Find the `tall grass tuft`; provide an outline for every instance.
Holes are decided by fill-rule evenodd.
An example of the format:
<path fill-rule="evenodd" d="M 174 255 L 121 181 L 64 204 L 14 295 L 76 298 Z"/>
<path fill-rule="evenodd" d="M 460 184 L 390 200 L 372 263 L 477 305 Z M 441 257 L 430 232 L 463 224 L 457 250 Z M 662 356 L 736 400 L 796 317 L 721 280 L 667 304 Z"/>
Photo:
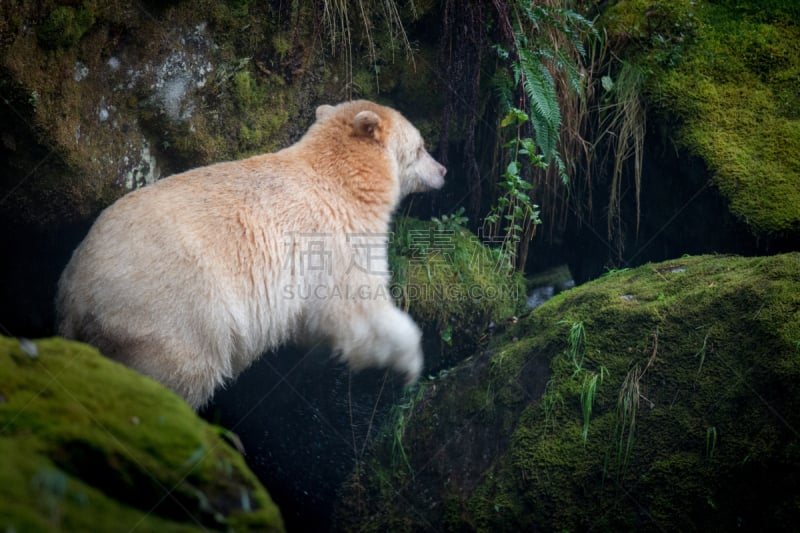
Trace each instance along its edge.
<path fill-rule="evenodd" d="M 580 400 L 584 423 L 583 421 L 582 438 L 585 446 L 588 436 L 589 424 L 592 412 L 592 408 L 599 384 L 602 384 L 604 377 L 609 371 L 602 365 L 599 372 L 593 372 L 585 374 L 582 386 Z"/>
<path fill-rule="evenodd" d="M 636 209 L 636 231 L 638 235 L 640 214 L 640 199 L 646 118 L 645 107 L 641 97 L 644 78 L 644 74 L 641 68 L 631 63 L 622 61 L 614 79 L 607 75 L 601 78 L 606 97 L 598 106 L 599 122 L 595 146 L 606 141 L 612 160 L 611 184 L 609 190 L 607 231 L 609 241 L 619 243 L 622 232 L 621 221 L 621 201 L 622 179 L 627 161 L 632 159 Z M 606 137 L 611 137 L 607 142 Z"/>
<path fill-rule="evenodd" d="M 658 328 L 652 335 L 653 346 L 651 354 L 643 368 L 639 363 L 633 366 L 624 379 L 619 392 L 617 406 L 617 417 L 615 431 L 616 453 L 618 472 L 623 472 L 633 449 L 636 427 L 636 422 L 640 398 L 647 400 L 643 395 L 641 389 L 641 381 L 656 359 L 658 348 Z"/>
<path fill-rule="evenodd" d="M 710 459 L 713 455 L 716 449 L 717 437 L 717 430 L 715 426 L 709 426 L 706 431 L 706 457 Z"/>
<path fill-rule="evenodd" d="M 558 389 L 557 383 L 554 379 L 550 379 L 545 386 L 545 391 L 542 397 L 542 405 L 544 413 L 545 422 L 544 427 L 544 432 L 545 434 L 550 426 L 555 430 L 556 422 L 556 411 L 558 407 L 563 407 L 564 403 L 562 396 Z"/>
<path fill-rule="evenodd" d="M 574 376 L 581 371 L 585 357 L 586 333 L 583 321 L 577 321 L 572 324 L 568 338 L 568 345 L 566 353 L 575 367 Z"/>

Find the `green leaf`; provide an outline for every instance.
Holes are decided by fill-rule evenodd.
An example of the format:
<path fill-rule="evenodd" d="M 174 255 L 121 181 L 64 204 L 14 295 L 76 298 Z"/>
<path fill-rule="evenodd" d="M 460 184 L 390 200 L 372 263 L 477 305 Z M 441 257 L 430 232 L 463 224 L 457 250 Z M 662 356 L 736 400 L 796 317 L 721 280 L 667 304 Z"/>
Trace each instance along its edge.
<path fill-rule="evenodd" d="M 451 324 L 448 324 L 446 328 L 442 331 L 440 335 L 442 340 L 447 344 L 450 345 L 452 344 L 452 332 L 453 328 Z"/>
<path fill-rule="evenodd" d="M 529 138 L 524 138 L 519 141 L 522 147 L 519 153 L 532 156 L 532 158 L 536 156 L 536 145 L 533 139 Z"/>
<path fill-rule="evenodd" d="M 507 168 L 506 173 L 509 176 L 514 177 L 518 175 L 519 173 L 519 167 L 517 162 L 516 161 L 512 161 L 508 164 Z"/>
<path fill-rule="evenodd" d="M 501 121 L 500 126 L 504 128 L 511 125 L 519 126 L 529 120 L 528 114 L 524 111 L 515 107 L 511 107 Z"/>

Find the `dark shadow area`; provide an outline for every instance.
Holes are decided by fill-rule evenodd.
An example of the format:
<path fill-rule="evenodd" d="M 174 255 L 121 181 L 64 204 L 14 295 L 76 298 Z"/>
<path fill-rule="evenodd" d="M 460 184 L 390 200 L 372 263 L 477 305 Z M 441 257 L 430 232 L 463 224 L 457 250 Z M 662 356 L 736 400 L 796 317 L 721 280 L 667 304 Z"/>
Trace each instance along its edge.
<path fill-rule="evenodd" d="M 606 212 L 593 212 L 591 223 L 579 223 L 577 217 L 572 218 L 562 242 L 541 246 L 537 242 L 532 245 L 533 254 L 558 257 L 566 261 L 577 284 L 596 278 L 610 268 L 631 268 L 649 262 L 662 261 L 683 256 L 716 253 L 748 256 L 777 254 L 796 250 L 796 243 L 790 235 L 757 236 L 741 221 L 732 214 L 727 201 L 712 183 L 712 175 L 702 160 L 676 148 L 658 132 L 650 131 L 646 139 L 641 190 L 640 216 L 637 230 L 635 191 L 632 178 L 626 176 L 621 196 L 623 249 L 619 252 L 618 243 L 608 240 Z M 595 195 L 604 199 L 609 185 L 599 178 L 595 183 Z M 530 264 L 537 265 L 537 259 L 531 257 Z"/>
<path fill-rule="evenodd" d="M 266 354 L 224 390 L 218 391 L 211 404 L 201 412 L 201 416 L 236 433 L 244 448 L 247 463 L 269 492 L 281 510 L 288 532 L 325 531 L 329 529 L 337 492 L 352 471 L 356 461 L 369 446 L 364 444 L 374 439 L 392 404 L 401 390 L 403 380 L 382 370 L 367 370 L 351 374 L 344 365 L 330 358 L 328 351 L 320 347 L 309 351 L 293 347 Z"/>
<path fill-rule="evenodd" d="M 56 334 L 54 301 L 58 279 L 75 249 L 87 233 L 94 219 L 65 223 L 42 227 L 29 223 L 20 223 L 4 215 L 0 216 L 0 226 L 3 230 L 0 234 L 0 283 L 0 329 L 4 335 L 42 337 Z"/>

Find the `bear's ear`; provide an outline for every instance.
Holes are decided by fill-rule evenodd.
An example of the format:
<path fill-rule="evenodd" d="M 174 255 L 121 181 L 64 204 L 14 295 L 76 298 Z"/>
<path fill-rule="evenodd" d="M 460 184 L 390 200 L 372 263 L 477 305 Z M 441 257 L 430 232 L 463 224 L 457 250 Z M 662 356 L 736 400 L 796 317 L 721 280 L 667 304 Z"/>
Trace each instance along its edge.
<path fill-rule="evenodd" d="M 319 120 L 321 119 L 327 115 L 332 111 L 334 110 L 334 107 L 330 105 L 320 105 L 316 110 L 316 119 Z"/>
<path fill-rule="evenodd" d="M 355 117 L 353 125 L 355 134 L 359 136 L 377 138 L 376 130 L 380 129 L 381 119 L 377 113 L 367 110 L 365 110 L 358 113 Z"/>

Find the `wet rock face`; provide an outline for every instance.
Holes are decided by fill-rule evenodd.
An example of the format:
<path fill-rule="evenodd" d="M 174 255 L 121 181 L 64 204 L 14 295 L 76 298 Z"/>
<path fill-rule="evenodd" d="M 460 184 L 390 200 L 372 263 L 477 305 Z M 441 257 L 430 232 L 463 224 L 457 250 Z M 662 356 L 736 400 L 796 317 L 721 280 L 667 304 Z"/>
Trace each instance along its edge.
<path fill-rule="evenodd" d="M 641 197 L 641 217 L 637 224 L 635 207 L 630 194 L 625 199 L 629 208 L 623 218 L 623 224 L 626 228 L 623 250 L 617 251 L 607 239 L 604 232 L 598 230 L 602 222 L 599 218 L 591 224 L 576 225 L 567 232 L 566 245 L 553 253 L 566 258 L 571 272 L 578 284 L 597 278 L 613 266 L 619 268 L 636 266 L 649 261 L 662 261 L 687 254 L 718 253 L 732 253 L 742 255 L 765 255 L 788 252 L 796 249 L 797 237 L 792 233 L 769 235 L 757 235 L 732 213 L 728 201 L 710 183 L 709 169 L 702 160 L 683 151 L 678 151 L 678 158 L 668 147 L 659 133 L 653 132 L 646 137 L 643 170 L 647 178 L 643 183 Z"/>
<path fill-rule="evenodd" d="M 100 210 L 129 190 L 147 185 L 177 168 L 172 159 L 165 157 L 165 128 L 174 123 L 183 131 L 203 129 L 192 125 L 206 97 L 208 81 L 218 63 L 218 49 L 204 24 L 183 22 L 169 26 L 157 24 L 136 8 L 113 8 L 97 16 L 78 13 L 71 7 L 63 7 L 58 14 L 38 13 L 25 9 L 8 16 L 9 25 L 0 26 L 0 177 L 0 246 L 9 260 L 0 264 L 0 300 L 14 304 L 0 307 L 0 319 L 4 332 L 36 336 L 53 333 L 52 302 L 56 281 L 67 260 Z M 153 130 L 154 117 L 160 117 L 160 128 Z M 55 38 L 61 34 L 73 36 L 66 40 Z M 49 24 L 43 40 L 42 27 Z"/>
<path fill-rule="evenodd" d="M 164 159 L 163 131 L 150 131 L 147 125 L 160 116 L 164 127 L 172 126 L 191 132 L 199 128 L 193 121 L 208 96 L 207 83 L 217 70 L 219 50 L 203 21 L 194 25 L 184 22 L 167 30 L 156 25 L 146 26 L 143 13 L 132 11 L 121 15 L 123 27 L 115 27 L 110 20 L 98 20 L 81 40 L 55 52 L 41 49 L 35 34 L 35 26 L 18 28 L 10 45 L 0 50 L 1 82 L 8 103 L 1 113 L 14 121 L 3 121 L 2 134 L 5 159 L 1 188 L 12 195 L 13 203 L 31 203 L 24 215 L 41 223 L 77 214 L 85 214 L 127 191 L 153 182 L 172 169 Z M 25 161 L 31 145 L 39 145 L 54 162 L 39 168 Z M 58 206 L 39 204 L 49 189 L 68 192 Z"/>

